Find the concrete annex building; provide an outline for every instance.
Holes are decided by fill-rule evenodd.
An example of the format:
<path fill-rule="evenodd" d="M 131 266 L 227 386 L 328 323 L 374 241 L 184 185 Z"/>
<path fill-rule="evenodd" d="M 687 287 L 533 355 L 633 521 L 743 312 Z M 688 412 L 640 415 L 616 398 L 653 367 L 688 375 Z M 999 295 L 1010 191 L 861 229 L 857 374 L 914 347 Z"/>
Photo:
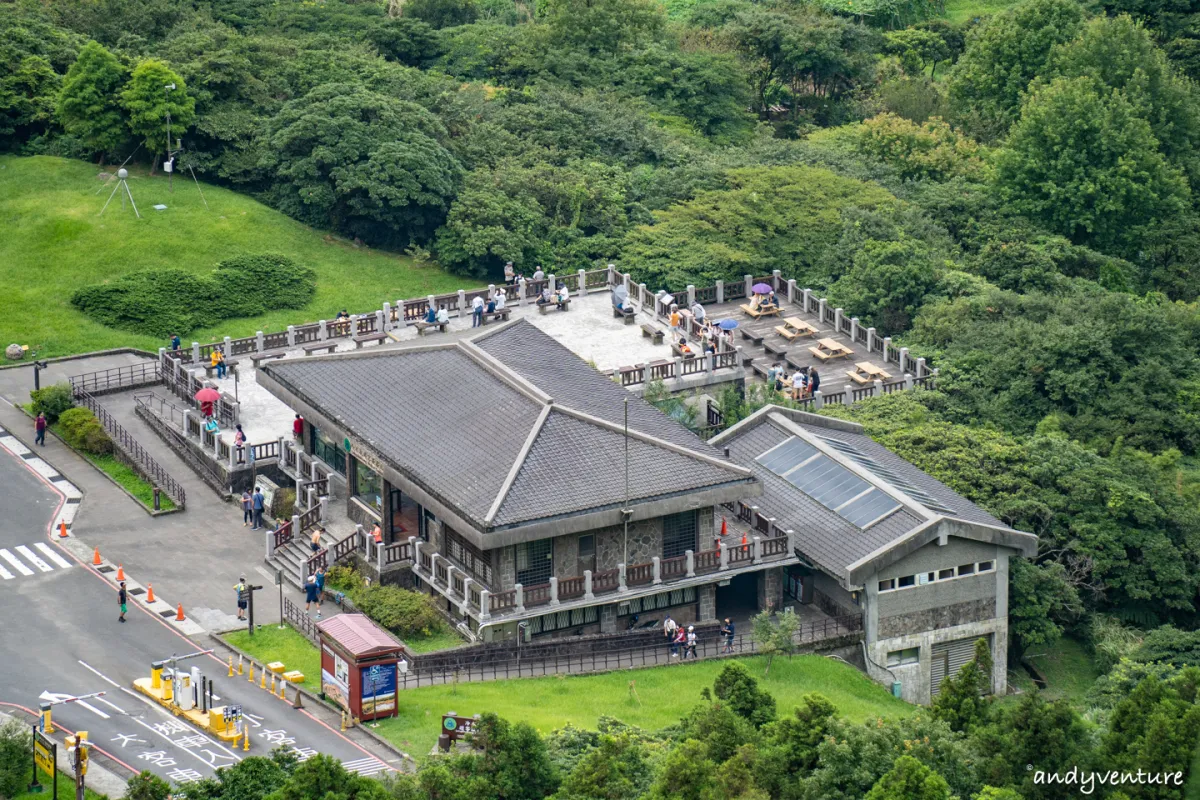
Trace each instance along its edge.
<path fill-rule="evenodd" d="M 761 608 L 793 606 L 804 618 L 834 617 L 864 634 L 868 673 L 884 683 L 899 682 L 905 699 L 927 703 L 944 678 L 970 657 L 976 638 L 987 637 L 998 656 L 993 689 L 1005 691 L 1008 557 L 1034 555 L 1037 538 L 1009 528 L 863 435 L 856 424 L 769 406 L 708 442 L 612 381 L 531 324 L 519 321 L 440 337 L 436 343 L 283 361 L 260 366 L 257 382 L 306 418 L 305 449 L 345 480 L 348 514 L 368 526 L 381 523 L 385 543 L 404 542 L 413 582 L 442 600 L 442 608 L 486 642 L 515 637 L 520 623 L 526 637 L 623 632 L 631 619 L 709 622 L 729 615 L 742 621 Z"/>

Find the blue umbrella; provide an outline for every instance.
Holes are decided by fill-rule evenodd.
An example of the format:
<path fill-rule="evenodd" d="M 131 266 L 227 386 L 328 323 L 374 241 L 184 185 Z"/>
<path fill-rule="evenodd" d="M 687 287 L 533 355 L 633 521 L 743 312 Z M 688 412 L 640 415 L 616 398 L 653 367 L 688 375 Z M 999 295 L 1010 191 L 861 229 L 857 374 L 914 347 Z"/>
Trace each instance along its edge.
<path fill-rule="evenodd" d="M 718 327 L 724 330 L 731 330 L 736 329 L 739 325 L 738 321 L 731 319 L 726 319 L 717 323 Z"/>
<path fill-rule="evenodd" d="M 770 293 L 774 290 L 772 286 L 764 283 L 759 283 L 752 286 L 752 293 L 764 295 Z"/>

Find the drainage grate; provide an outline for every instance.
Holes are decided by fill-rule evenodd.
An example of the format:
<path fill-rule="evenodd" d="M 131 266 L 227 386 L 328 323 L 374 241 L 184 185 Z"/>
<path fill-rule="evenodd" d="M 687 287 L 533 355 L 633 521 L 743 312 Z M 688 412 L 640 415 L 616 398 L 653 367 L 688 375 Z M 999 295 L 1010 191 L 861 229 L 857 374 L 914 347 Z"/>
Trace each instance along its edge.
<path fill-rule="evenodd" d="M 176 611 L 168 609 L 168 610 L 158 612 L 160 616 L 165 618 L 173 616 L 176 614 Z"/>
<path fill-rule="evenodd" d="M 102 573 L 109 573 L 115 571 L 111 566 L 107 565 L 103 565 L 95 568 Z"/>
<path fill-rule="evenodd" d="M 140 595 L 145 594 L 145 590 L 141 588 L 134 588 L 129 590 L 129 594 L 136 596 Z"/>

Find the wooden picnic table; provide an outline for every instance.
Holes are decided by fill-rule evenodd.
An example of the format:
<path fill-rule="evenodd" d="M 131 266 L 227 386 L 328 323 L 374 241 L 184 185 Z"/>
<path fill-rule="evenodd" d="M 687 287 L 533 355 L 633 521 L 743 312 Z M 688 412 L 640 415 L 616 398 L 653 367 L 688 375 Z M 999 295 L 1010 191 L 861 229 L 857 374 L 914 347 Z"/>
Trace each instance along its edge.
<path fill-rule="evenodd" d="M 848 357 L 853 354 L 853 350 L 832 339 L 825 338 L 817 341 L 816 345 L 809 348 L 810 352 L 819 360 L 823 362 L 836 358 Z"/>
<path fill-rule="evenodd" d="M 855 370 L 847 371 L 847 375 L 853 380 L 859 384 L 864 385 L 872 383 L 876 380 L 890 379 L 892 376 L 884 369 L 869 362 L 859 362 L 855 364 Z"/>
<path fill-rule="evenodd" d="M 763 316 L 767 316 L 778 315 L 781 310 L 780 306 L 765 306 L 761 305 L 755 306 L 748 303 L 740 305 L 740 309 L 750 316 L 756 319 Z"/>
<path fill-rule="evenodd" d="M 797 317 L 790 317 L 783 320 L 784 325 L 776 326 L 774 330 L 781 336 L 789 341 L 799 337 L 815 335 L 818 330 L 810 324 Z"/>

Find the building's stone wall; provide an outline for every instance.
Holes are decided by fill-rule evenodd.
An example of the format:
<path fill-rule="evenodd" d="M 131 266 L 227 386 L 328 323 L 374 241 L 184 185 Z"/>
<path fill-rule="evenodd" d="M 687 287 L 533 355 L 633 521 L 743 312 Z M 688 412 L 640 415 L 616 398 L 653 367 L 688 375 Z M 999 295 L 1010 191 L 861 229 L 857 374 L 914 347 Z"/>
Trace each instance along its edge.
<path fill-rule="evenodd" d="M 662 555 L 662 522 L 660 518 L 630 522 L 628 538 L 628 561 L 624 563 L 624 526 L 620 525 L 596 530 L 597 571 L 615 569 L 620 562 L 630 565 L 648 563 L 653 557 Z"/>
<path fill-rule="evenodd" d="M 617 609 L 615 604 L 605 604 L 599 608 L 600 623 L 599 628 L 601 633 L 606 634 L 616 633 L 617 627 Z"/>
<path fill-rule="evenodd" d="M 893 680 L 901 683 L 901 698 L 911 703 L 926 704 L 931 703 L 931 666 L 933 646 L 939 643 L 966 638 L 992 636 L 993 671 L 992 684 L 994 695 L 1003 696 L 1007 691 L 1007 660 L 1004 655 L 1007 651 L 1007 619 L 989 619 L 934 631 L 927 631 L 885 639 L 881 638 L 867 646 L 870 658 L 868 674 L 874 679 L 889 686 Z M 915 648 L 920 650 L 918 664 L 886 668 L 887 653 L 894 651 Z"/>
<path fill-rule="evenodd" d="M 711 622 L 716 620 L 716 584 L 705 584 L 697 588 L 698 596 L 698 611 L 699 617 L 698 622 L 702 623 Z"/>
<path fill-rule="evenodd" d="M 561 579 L 577 577 L 581 574 L 578 568 L 578 541 L 581 534 L 570 534 L 555 538 L 553 546 L 553 575 Z"/>
<path fill-rule="evenodd" d="M 758 572 L 757 600 L 759 609 L 764 610 L 768 608 L 778 611 L 783 605 L 783 567 L 773 567 Z"/>
<path fill-rule="evenodd" d="M 996 604 L 993 596 L 920 611 L 880 617 L 878 623 L 878 638 L 885 639 L 918 632 L 938 630 L 995 618 Z M 886 602 L 887 595 L 883 594 L 884 602 L 880 611 L 887 611 Z"/>

